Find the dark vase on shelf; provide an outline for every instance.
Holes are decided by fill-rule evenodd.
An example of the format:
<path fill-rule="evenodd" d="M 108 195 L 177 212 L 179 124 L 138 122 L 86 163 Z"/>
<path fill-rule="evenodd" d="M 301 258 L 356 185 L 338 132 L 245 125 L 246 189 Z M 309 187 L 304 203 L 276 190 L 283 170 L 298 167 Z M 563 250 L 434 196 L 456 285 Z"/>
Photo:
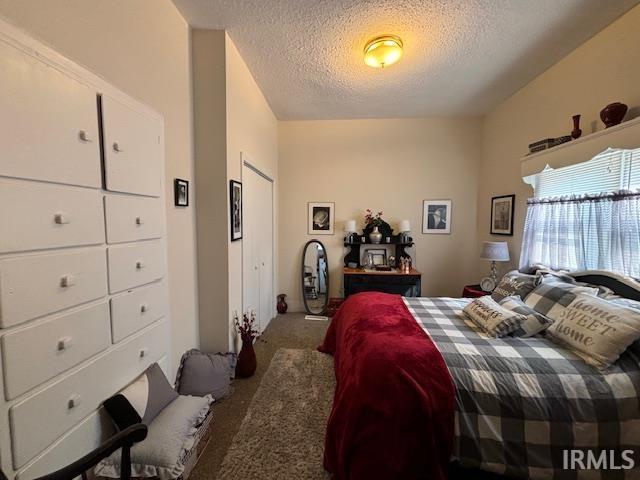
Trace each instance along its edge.
<path fill-rule="evenodd" d="M 285 300 L 286 296 L 286 294 L 279 294 L 277 297 L 277 310 L 279 314 L 283 314 L 287 313 L 288 305 Z"/>
<path fill-rule="evenodd" d="M 243 340 L 241 350 L 238 356 L 237 363 L 235 371 L 236 377 L 243 378 L 251 377 L 254 374 L 257 367 L 257 361 L 255 351 L 253 345 L 253 340 L 247 341 Z"/>
<path fill-rule="evenodd" d="M 619 102 L 615 102 L 606 106 L 600 113 L 600 117 L 603 122 L 607 128 L 620 124 L 627 112 L 628 107 L 624 104 Z"/>
<path fill-rule="evenodd" d="M 580 137 L 582 133 L 582 131 L 579 126 L 581 115 L 575 115 L 572 117 L 573 121 L 573 129 L 571 133 L 571 138 L 576 139 Z"/>

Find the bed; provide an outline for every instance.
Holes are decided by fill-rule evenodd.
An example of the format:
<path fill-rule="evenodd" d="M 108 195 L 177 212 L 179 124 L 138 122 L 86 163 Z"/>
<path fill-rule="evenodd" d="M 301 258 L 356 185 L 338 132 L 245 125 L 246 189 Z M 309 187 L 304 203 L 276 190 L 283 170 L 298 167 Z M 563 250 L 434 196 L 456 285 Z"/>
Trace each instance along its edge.
<path fill-rule="evenodd" d="M 461 312 L 470 299 L 440 298 L 407 298 L 377 293 L 364 293 L 349 298 L 335 317 L 320 350 L 334 355 L 337 381 L 336 396 L 325 439 L 325 466 L 337 480 L 367 478 L 393 479 L 446 478 L 448 461 L 457 460 L 462 466 L 481 469 L 515 478 L 548 479 L 614 479 L 637 478 L 639 471 L 626 469 L 579 471 L 564 468 L 566 449 L 594 450 L 615 449 L 618 467 L 622 450 L 632 450 L 640 468 L 640 345 L 637 341 L 608 369 L 601 371 L 588 365 L 574 354 L 541 336 L 529 338 L 489 338 Z M 432 351 L 435 346 L 445 366 L 439 364 Z M 452 381 L 453 389 L 448 389 L 447 380 Z M 400 426 L 389 428 L 396 420 Z"/>

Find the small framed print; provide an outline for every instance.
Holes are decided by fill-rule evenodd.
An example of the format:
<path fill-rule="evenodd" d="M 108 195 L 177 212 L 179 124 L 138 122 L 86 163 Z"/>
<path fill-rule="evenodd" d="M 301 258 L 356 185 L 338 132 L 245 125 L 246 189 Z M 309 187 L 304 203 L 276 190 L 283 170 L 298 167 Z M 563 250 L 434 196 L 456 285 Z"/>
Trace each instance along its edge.
<path fill-rule="evenodd" d="M 185 207 L 189 205 L 189 182 L 186 180 L 176 178 L 174 181 L 174 202 L 175 206 L 180 206 Z"/>
<path fill-rule="evenodd" d="M 330 202 L 310 202 L 308 205 L 308 234 L 313 235 L 334 235 L 334 218 L 335 204 Z"/>
<path fill-rule="evenodd" d="M 423 205 L 423 234 L 450 234 L 451 230 L 451 226 L 452 204 L 451 200 L 424 200 Z"/>
<path fill-rule="evenodd" d="M 492 197 L 491 214 L 491 220 L 490 233 L 493 235 L 498 235 L 513 236 L 513 231 L 514 209 L 515 194 Z"/>
<path fill-rule="evenodd" d="M 243 225 L 242 216 L 243 212 L 242 195 L 242 183 L 234 180 L 230 180 L 230 221 L 231 241 L 234 241 L 242 239 L 243 231 Z"/>

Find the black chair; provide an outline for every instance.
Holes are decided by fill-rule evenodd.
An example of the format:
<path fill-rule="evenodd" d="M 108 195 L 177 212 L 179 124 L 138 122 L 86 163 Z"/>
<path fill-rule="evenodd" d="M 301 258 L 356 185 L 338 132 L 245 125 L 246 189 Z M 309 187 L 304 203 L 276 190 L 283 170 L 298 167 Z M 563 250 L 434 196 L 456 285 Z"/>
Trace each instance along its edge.
<path fill-rule="evenodd" d="M 123 480 L 131 480 L 131 469 L 130 450 L 134 444 L 144 440 L 147 435 L 147 426 L 143 424 L 139 423 L 126 428 L 110 438 L 96 449 L 69 465 L 54 472 L 38 478 L 35 480 L 72 480 L 80 475 L 85 480 L 87 480 L 87 472 L 97 465 L 100 461 L 109 456 L 118 449 L 122 449 L 122 454 L 120 478 Z M 0 480 L 7 480 L 6 476 L 0 470 Z"/>

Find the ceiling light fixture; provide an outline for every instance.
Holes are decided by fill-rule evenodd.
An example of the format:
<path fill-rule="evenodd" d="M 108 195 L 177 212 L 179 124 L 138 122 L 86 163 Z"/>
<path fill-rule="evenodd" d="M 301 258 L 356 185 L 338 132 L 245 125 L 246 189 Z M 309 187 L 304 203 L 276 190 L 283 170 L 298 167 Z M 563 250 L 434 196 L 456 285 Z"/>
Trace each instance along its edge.
<path fill-rule="evenodd" d="M 374 68 L 384 68 L 397 62 L 401 57 L 403 53 L 403 45 L 402 41 L 398 36 L 392 35 L 381 35 L 370 40 L 366 45 L 364 49 L 364 63 Z"/>

